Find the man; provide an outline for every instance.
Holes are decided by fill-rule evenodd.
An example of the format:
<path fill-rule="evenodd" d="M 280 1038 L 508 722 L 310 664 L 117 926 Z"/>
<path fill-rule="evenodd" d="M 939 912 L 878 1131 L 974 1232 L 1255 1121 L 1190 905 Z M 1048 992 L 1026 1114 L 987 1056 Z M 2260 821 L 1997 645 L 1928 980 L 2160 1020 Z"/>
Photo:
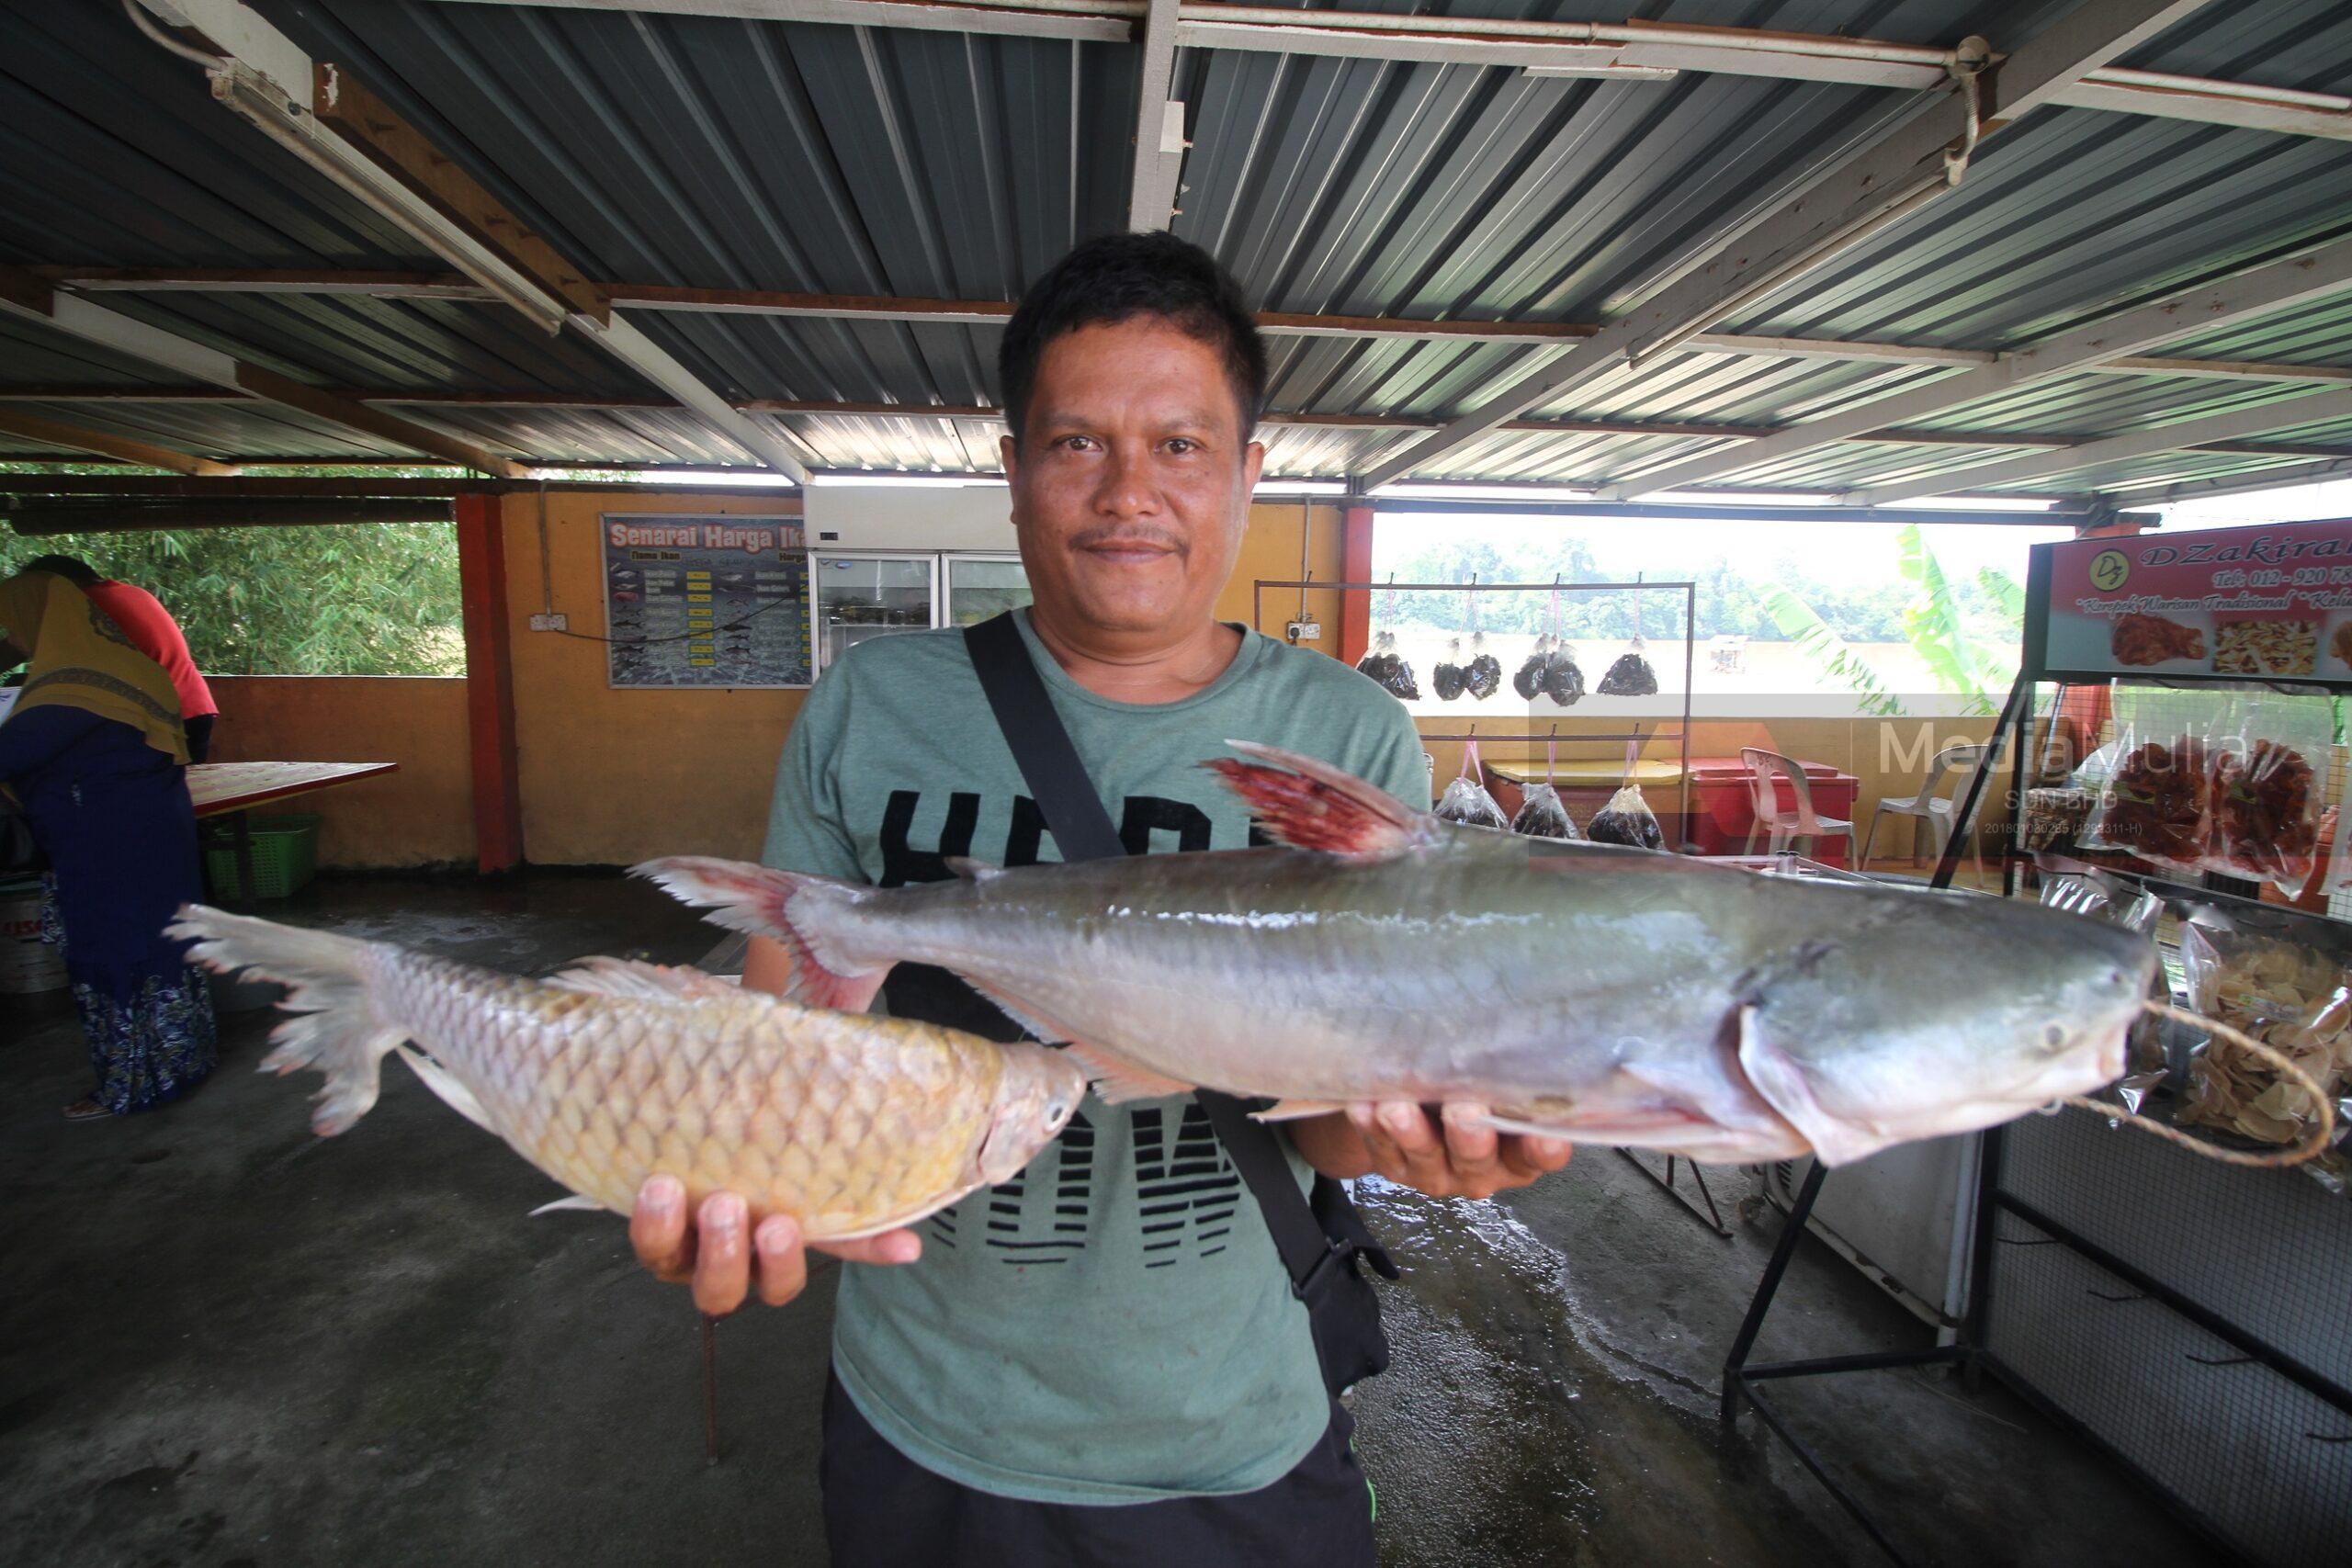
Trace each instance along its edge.
<path fill-rule="evenodd" d="M 1188 1098 L 1110 1108 L 1093 1100 L 1020 1178 L 907 1230 L 824 1248 L 854 1263 L 840 1283 L 821 1472 L 829 1538 L 842 1568 L 899 1563 L 1371 1563 L 1371 1503 L 1342 1412 L 1323 1386 L 1308 1326 L 1254 1200 Z M 1342 663 L 1215 620 L 1212 607 L 1235 562 L 1263 451 L 1250 439 L 1264 395 L 1264 354 L 1237 287 L 1205 254 L 1164 233 L 1108 237 L 1078 246 L 1023 298 L 1001 346 L 1012 516 L 1035 596 L 1021 633 L 1080 757 L 1131 851 L 1236 849 L 1250 841 L 1248 812 L 1197 765 L 1236 737 L 1271 741 L 1330 761 L 1425 807 L 1421 743 L 1401 706 Z M 1039 860 L 1044 827 L 981 692 L 959 631 L 862 643 L 810 693 L 779 764 L 766 858 L 779 867 L 888 885 L 948 876 L 946 855 L 1022 863 Z M 1296 1175 L 1383 1175 L 1431 1192 L 1486 1196 L 1564 1165 L 1566 1145 L 1505 1136 L 1401 1102 L 1288 1123 Z M 799 1235 L 789 1217 L 771 1216 L 750 1236 L 741 1198 L 714 1194 L 689 1224 L 680 1183 L 657 1176 L 641 1192 L 631 1231 L 640 1258 L 663 1279 L 689 1280 L 705 1312 L 797 1296 L 807 1277 Z M 956 993 L 983 1025 L 985 1004 L 898 971 L 887 997 L 894 1010 L 957 1022 Z M 777 989 L 785 955 L 755 941 L 744 984 Z"/>
<path fill-rule="evenodd" d="M 181 628 L 154 595 L 134 585 L 101 577 L 86 562 L 70 556 L 50 554 L 28 562 L 22 570 L 53 573 L 74 583 L 123 635 L 129 644 L 164 668 L 177 694 L 191 763 L 207 761 L 209 739 L 217 721 L 217 705 L 192 658 Z"/>

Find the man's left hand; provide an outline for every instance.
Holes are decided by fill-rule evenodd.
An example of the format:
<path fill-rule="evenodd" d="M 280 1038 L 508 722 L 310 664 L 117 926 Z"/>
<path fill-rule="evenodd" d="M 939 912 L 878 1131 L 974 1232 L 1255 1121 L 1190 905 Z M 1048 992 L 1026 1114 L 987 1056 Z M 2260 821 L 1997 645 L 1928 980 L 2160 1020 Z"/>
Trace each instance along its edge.
<path fill-rule="evenodd" d="M 1371 1173 L 1432 1195 L 1484 1198 L 1529 1184 L 1568 1163 L 1573 1146 L 1566 1140 L 1499 1133 L 1481 1121 L 1487 1107 L 1466 1103 L 1448 1104 L 1435 1119 L 1419 1104 L 1402 1100 L 1351 1105 L 1346 1112 L 1296 1124 L 1293 1135 L 1308 1162 L 1326 1174 L 1349 1177 Z"/>

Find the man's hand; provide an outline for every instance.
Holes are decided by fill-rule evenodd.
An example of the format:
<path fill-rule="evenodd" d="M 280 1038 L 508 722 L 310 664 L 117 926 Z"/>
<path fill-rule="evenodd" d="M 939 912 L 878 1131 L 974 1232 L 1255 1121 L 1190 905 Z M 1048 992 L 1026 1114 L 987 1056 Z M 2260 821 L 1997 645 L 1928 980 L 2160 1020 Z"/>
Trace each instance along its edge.
<path fill-rule="evenodd" d="M 1477 1121 L 1487 1108 L 1471 1103 L 1448 1104 L 1438 1121 L 1411 1100 L 1352 1104 L 1346 1112 L 1295 1122 L 1292 1135 L 1302 1156 L 1321 1173 L 1344 1179 L 1371 1173 L 1432 1195 L 1482 1198 L 1523 1186 L 1566 1165 L 1573 1150 L 1568 1141 L 1498 1132 Z"/>
<path fill-rule="evenodd" d="M 748 1209 L 741 1196 L 729 1192 L 713 1193 L 703 1201 L 692 1225 L 688 1222 L 684 1187 L 674 1176 L 656 1175 L 641 1187 L 631 1219 L 630 1237 L 639 1260 L 658 1278 L 668 1282 L 691 1282 L 695 1307 L 715 1317 L 740 1308 L 754 1286 L 761 1301 L 778 1307 L 797 1298 L 807 1283 L 807 1261 L 799 1227 L 788 1215 L 769 1215 L 748 1238 Z M 921 1238 L 910 1229 L 897 1229 L 863 1239 L 821 1245 L 819 1249 L 849 1261 L 879 1264 L 912 1263 L 921 1254 Z"/>

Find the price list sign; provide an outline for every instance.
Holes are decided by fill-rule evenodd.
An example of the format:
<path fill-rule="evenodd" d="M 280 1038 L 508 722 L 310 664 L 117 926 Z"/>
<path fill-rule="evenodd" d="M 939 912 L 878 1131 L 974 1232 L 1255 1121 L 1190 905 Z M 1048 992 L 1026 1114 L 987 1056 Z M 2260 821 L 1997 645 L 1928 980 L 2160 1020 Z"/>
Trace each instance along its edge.
<path fill-rule="evenodd" d="M 767 518 L 613 514 L 602 518 L 609 683 L 618 688 L 806 687 L 813 681 L 809 572 L 803 529 L 798 521 Z"/>

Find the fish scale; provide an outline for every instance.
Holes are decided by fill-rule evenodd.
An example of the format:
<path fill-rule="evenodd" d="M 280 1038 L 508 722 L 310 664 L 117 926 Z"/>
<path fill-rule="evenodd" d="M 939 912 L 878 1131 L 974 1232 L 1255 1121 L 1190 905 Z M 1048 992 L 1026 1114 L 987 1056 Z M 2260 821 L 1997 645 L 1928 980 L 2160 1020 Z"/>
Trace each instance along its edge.
<path fill-rule="evenodd" d="M 1003 1045 L 927 1023 L 810 1010 L 691 971 L 599 959 L 550 983 L 524 979 L 377 943 L 190 907 L 173 929 L 198 960 L 227 972 L 244 968 L 290 987 L 266 1068 L 319 1067 L 328 1077 L 313 1126 L 339 1134 L 374 1103 L 380 1057 L 407 1040 L 429 1055 L 402 1054 L 430 1088 L 590 1204 L 627 1213 L 645 1179 L 664 1173 L 681 1179 L 692 1202 L 720 1190 L 742 1195 L 753 1219 L 790 1213 L 809 1240 L 849 1239 L 922 1217 L 982 1184 L 1014 1176 L 1074 1113 L 1085 1083 L 1076 1065 L 1038 1045 Z"/>

